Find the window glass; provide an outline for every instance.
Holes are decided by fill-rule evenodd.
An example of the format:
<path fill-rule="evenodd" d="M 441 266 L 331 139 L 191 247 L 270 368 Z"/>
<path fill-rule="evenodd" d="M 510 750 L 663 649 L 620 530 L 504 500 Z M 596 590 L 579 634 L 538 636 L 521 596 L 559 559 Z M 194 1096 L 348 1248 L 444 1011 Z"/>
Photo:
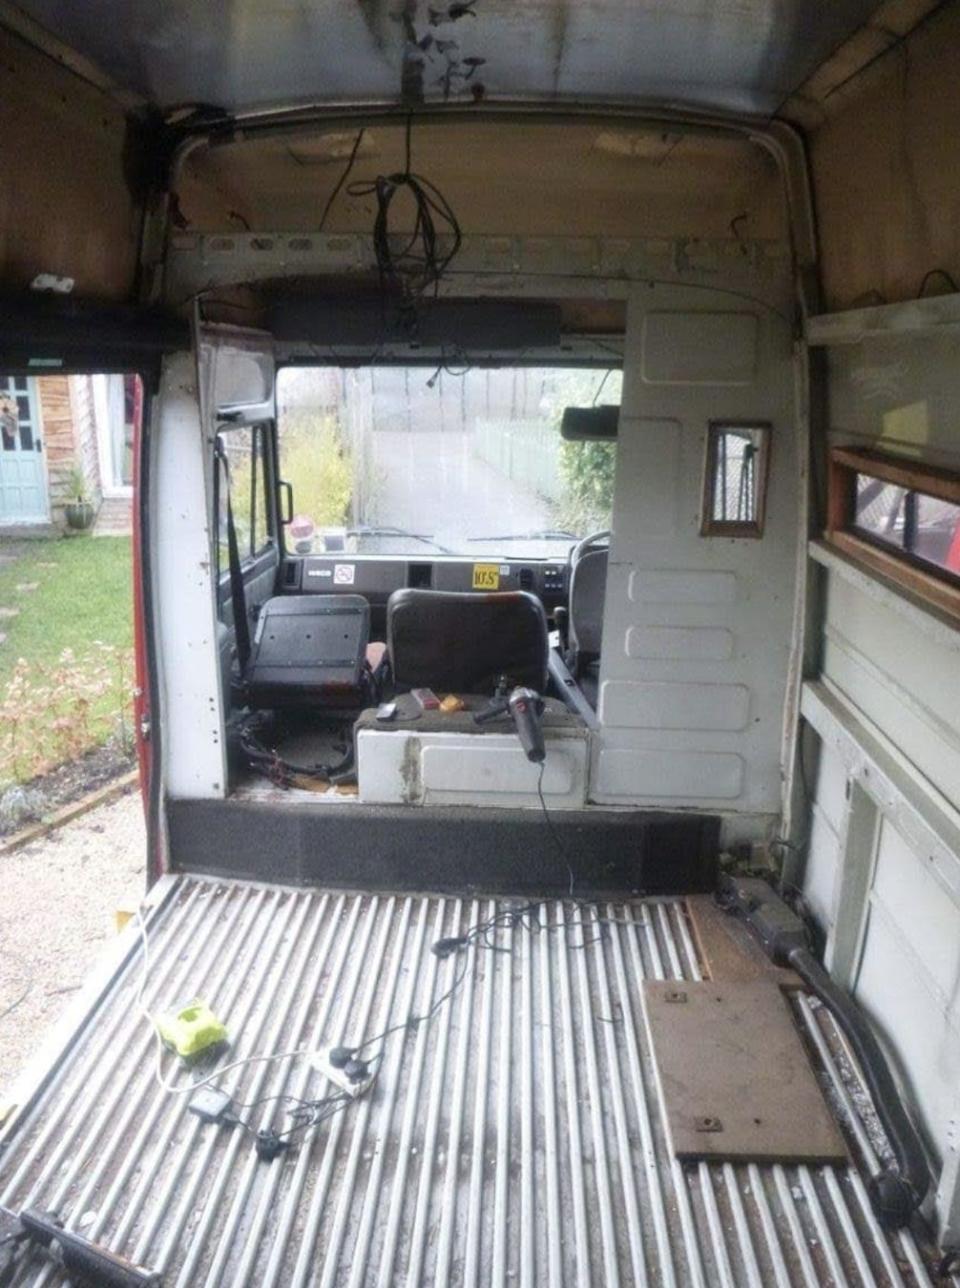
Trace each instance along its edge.
<path fill-rule="evenodd" d="M 854 527 L 862 534 L 886 546 L 907 554 L 920 561 L 954 575 L 960 575 L 960 506 L 918 490 L 909 489 L 882 481 L 864 473 L 858 473 L 856 479 L 856 500 Z"/>
<path fill-rule="evenodd" d="M 742 426 L 714 423 L 709 428 L 704 491 L 702 531 L 704 535 L 758 536 L 762 534 L 764 511 L 769 426 Z"/>
<path fill-rule="evenodd" d="M 616 442 L 565 442 L 559 426 L 566 406 L 619 405 L 623 374 L 617 369 L 536 367 L 466 368 L 450 367 L 285 368 L 277 375 L 280 476 L 293 487 L 294 520 L 287 528 L 288 546 L 302 553 L 345 550 L 354 553 L 411 554 L 448 553 L 471 557 L 557 557 L 585 534 L 610 527 Z"/>
<path fill-rule="evenodd" d="M 269 515 L 265 458 L 266 437 L 261 426 L 220 430 L 218 438 L 226 462 L 220 462 L 218 482 L 218 507 L 219 565 L 221 573 L 229 567 L 227 512 L 228 488 L 241 561 L 251 558 L 263 551 L 269 543 Z"/>
<path fill-rule="evenodd" d="M 865 532 L 887 543 L 903 548 L 905 510 L 904 506 L 905 488 L 863 475 L 858 475 L 856 489 L 855 524 Z"/>

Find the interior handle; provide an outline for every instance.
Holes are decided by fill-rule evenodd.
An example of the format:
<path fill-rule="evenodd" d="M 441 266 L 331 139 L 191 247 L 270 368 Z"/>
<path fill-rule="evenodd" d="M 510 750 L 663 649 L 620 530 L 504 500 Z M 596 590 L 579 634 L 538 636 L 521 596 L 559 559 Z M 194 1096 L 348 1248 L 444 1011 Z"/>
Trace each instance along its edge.
<path fill-rule="evenodd" d="M 293 492 L 291 484 L 285 481 L 279 481 L 279 488 L 281 497 L 285 498 L 285 504 L 281 504 L 281 511 L 280 518 L 282 524 L 287 525 L 292 521 L 293 515 Z"/>

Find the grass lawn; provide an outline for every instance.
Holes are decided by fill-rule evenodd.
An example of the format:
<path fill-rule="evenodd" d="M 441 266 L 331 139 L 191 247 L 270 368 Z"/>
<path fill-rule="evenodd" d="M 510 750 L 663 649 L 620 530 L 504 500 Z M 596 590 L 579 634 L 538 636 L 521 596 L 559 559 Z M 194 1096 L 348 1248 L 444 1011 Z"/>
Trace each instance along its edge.
<path fill-rule="evenodd" d="M 12 563 L 0 565 L 0 632 L 7 636 L 0 644 L 0 722 L 4 731 L 0 746 L 0 782 L 27 778 L 102 741 L 116 731 L 120 711 L 127 706 L 132 678 L 132 601 L 131 544 L 128 537 L 80 537 L 22 543 L 22 555 Z M 19 608 L 16 616 L 5 616 L 4 608 Z"/>

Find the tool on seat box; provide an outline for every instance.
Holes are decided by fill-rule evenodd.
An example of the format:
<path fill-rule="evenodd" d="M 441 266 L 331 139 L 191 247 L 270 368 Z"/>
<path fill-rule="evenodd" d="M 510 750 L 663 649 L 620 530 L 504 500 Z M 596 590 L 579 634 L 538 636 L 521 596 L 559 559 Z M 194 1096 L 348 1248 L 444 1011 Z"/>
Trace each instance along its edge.
<path fill-rule="evenodd" d="M 92 1288 L 161 1288 L 161 1275 L 115 1254 L 72 1231 L 65 1230 L 55 1215 L 26 1210 L 18 1214 L 0 1206 L 0 1286 L 12 1283 L 21 1260 L 20 1251 L 24 1244 L 38 1245 L 73 1279 Z"/>
<path fill-rule="evenodd" d="M 422 711 L 433 710 L 437 710 L 440 706 L 440 700 L 431 688 L 420 687 L 411 690 L 411 696 Z"/>
<path fill-rule="evenodd" d="M 508 691 L 509 682 L 502 676 L 496 693 L 490 704 L 474 715 L 474 722 L 481 725 L 507 713 L 512 719 L 519 739 L 528 760 L 534 763 L 543 763 L 546 755 L 544 736 L 541 717 L 544 709 L 544 699 L 534 690 L 518 686 Z"/>

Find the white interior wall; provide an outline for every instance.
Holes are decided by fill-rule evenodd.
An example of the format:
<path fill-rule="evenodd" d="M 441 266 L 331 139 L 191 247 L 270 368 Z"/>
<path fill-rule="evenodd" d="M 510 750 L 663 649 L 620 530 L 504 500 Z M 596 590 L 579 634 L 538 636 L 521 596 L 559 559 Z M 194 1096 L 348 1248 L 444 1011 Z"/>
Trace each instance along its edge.
<path fill-rule="evenodd" d="M 163 776 L 166 793 L 171 797 L 218 798 L 227 794 L 223 704 L 217 646 L 213 534 L 210 527 L 213 449 L 202 428 L 197 385 L 197 363 L 192 354 L 180 353 L 165 359 L 160 390 L 153 407 L 151 445 L 151 539 L 157 633 L 156 649 L 163 697 Z"/>
<path fill-rule="evenodd" d="M 598 802 L 717 809 L 733 819 L 727 838 L 762 835 L 772 827 L 782 808 L 780 750 L 792 649 L 800 507 L 805 483 L 795 407 L 791 330 L 776 312 L 722 291 L 646 284 L 630 296 L 601 678 L 600 729 L 595 744 L 590 798 Z M 772 428 L 766 528 L 762 539 L 703 538 L 699 531 L 707 430 L 711 420 L 771 422 Z"/>
<path fill-rule="evenodd" d="M 803 882 L 807 902 L 827 933 L 827 961 L 836 977 L 852 989 L 888 1040 L 914 1100 L 931 1145 L 950 1170 L 960 1093 L 960 631 L 901 592 L 816 543 L 811 549 L 825 584 L 821 675 L 805 687 L 804 710 L 821 737 Z M 960 336 L 919 334 L 872 338 L 829 353 L 829 442 L 869 446 L 930 463 L 960 466 L 960 440 L 954 414 L 960 395 Z M 937 1200 L 944 1232 L 960 1237 L 957 1186 L 944 1180 Z"/>

